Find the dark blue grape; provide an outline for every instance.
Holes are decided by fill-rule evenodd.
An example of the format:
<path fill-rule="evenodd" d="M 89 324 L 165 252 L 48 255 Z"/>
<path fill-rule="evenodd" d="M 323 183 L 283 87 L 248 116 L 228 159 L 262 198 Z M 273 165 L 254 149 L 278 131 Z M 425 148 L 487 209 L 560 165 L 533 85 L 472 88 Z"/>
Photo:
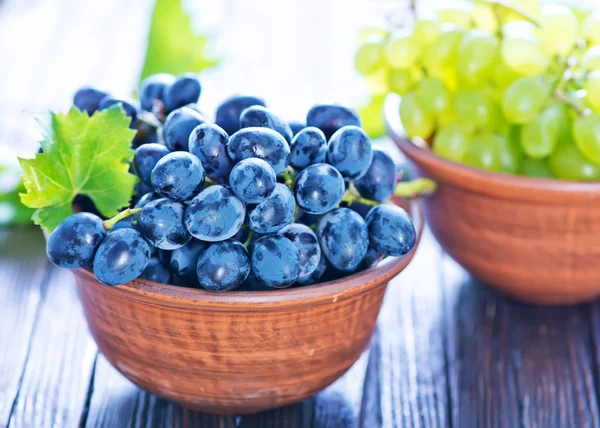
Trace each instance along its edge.
<path fill-rule="evenodd" d="M 245 243 L 248 238 L 250 230 L 248 226 L 244 226 L 240 228 L 240 229 L 232 239 L 234 239 L 242 243 Z"/>
<path fill-rule="evenodd" d="M 316 214 L 312 214 L 307 212 L 303 210 L 298 210 L 295 216 L 295 222 L 303 224 L 308 226 L 312 226 L 317 224 L 320 218 L 320 215 Z"/>
<path fill-rule="evenodd" d="M 175 201 L 185 201 L 196 195 L 201 190 L 205 177 L 205 172 L 199 159 L 195 156 L 187 152 L 173 152 L 165 156 L 158 161 L 151 174 L 151 182 L 156 192 Z"/>
<path fill-rule="evenodd" d="M 190 135 L 197 126 L 205 122 L 204 117 L 197 111 L 188 107 L 182 107 L 172 111 L 167 117 L 163 129 L 163 135 L 167 148 L 172 151 L 188 151 Z"/>
<path fill-rule="evenodd" d="M 237 96 L 237 95 L 229 98 L 219 105 L 216 114 L 215 123 L 225 130 L 230 135 L 231 135 L 240 129 L 240 116 L 243 110 L 249 107 L 256 105 L 266 107 L 265 102 L 259 98 L 251 96 Z"/>
<path fill-rule="evenodd" d="M 84 111 L 91 115 L 99 109 L 99 104 L 104 98 L 108 96 L 108 93 L 91 87 L 83 87 L 76 92 L 74 96 L 73 103 L 80 111 Z"/>
<path fill-rule="evenodd" d="M 306 127 L 306 125 L 307 124 L 295 121 L 293 121 L 288 123 L 289 126 L 292 131 L 293 136 L 297 135 L 300 131 Z"/>
<path fill-rule="evenodd" d="M 258 205 L 248 207 L 248 224 L 250 229 L 261 234 L 274 233 L 280 230 L 293 220 L 295 208 L 295 201 L 292 192 L 283 184 L 277 183 L 274 190 L 271 195 Z"/>
<path fill-rule="evenodd" d="M 158 143 L 159 141 L 158 133 L 157 129 L 154 125 L 150 125 L 149 123 L 138 120 L 134 125 L 134 127 L 137 131 L 133 139 L 131 147 L 135 149 L 145 144 L 152 143 Z"/>
<path fill-rule="evenodd" d="M 257 127 L 263 127 L 273 129 L 284 137 L 288 143 L 290 143 L 293 135 L 290 126 L 276 115 L 264 107 L 262 106 L 252 106 L 242 111 L 240 118 L 240 128 Z"/>
<path fill-rule="evenodd" d="M 146 206 L 149 203 L 156 200 L 163 198 L 164 197 L 155 192 L 148 192 L 141 197 L 135 205 L 135 208 L 142 208 Z"/>
<path fill-rule="evenodd" d="M 206 290 L 217 292 L 229 291 L 241 285 L 247 277 L 250 271 L 250 262 L 247 250 L 240 242 L 230 239 L 213 244 L 204 252 L 200 256 L 197 266 L 198 281 Z"/>
<path fill-rule="evenodd" d="M 145 144 L 136 149 L 134 157 L 134 164 L 136 173 L 142 182 L 148 184 L 152 184 L 150 179 L 152 171 L 160 159 L 171 152 L 164 146 L 156 143 L 151 144 Z"/>
<path fill-rule="evenodd" d="M 182 247 L 190 241 L 191 237 L 184 226 L 183 221 L 185 210 L 185 205 L 163 198 L 151 202 L 144 206 L 139 214 L 137 227 L 141 234 L 154 246 L 160 249 L 173 250 Z"/>
<path fill-rule="evenodd" d="M 138 107 L 131 102 L 126 101 L 121 99 L 112 98 L 111 96 L 107 96 L 100 101 L 98 108 L 100 110 L 104 110 L 109 108 L 114 105 L 120 105 L 124 111 L 126 115 L 132 119 L 130 126 L 130 129 L 134 127 L 138 112 Z"/>
<path fill-rule="evenodd" d="M 312 214 L 324 214 L 338 206 L 342 199 L 345 189 L 345 184 L 342 175 L 332 166 L 325 164 L 314 164 L 303 170 L 298 176 L 295 183 L 294 191 L 298 205 L 306 212 Z"/>
<path fill-rule="evenodd" d="M 367 269 L 379 263 L 385 256 L 380 252 L 372 246 L 369 247 L 358 268 L 361 270 Z"/>
<path fill-rule="evenodd" d="M 98 249 L 94 260 L 93 267 L 94 273 L 101 282 L 108 285 L 117 285 L 124 284 L 140 276 L 148 264 L 150 257 L 150 247 L 146 241 L 137 230 L 126 228 L 117 230 L 107 235 L 107 236 Z"/>
<path fill-rule="evenodd" d="M 152 257 L 149 261 L 147 266 L 140 276 L 140 278 L 164 284 L 168 284 L 170 280 L 171 275 L 169 269 L 162 264 L 158 258 Z"/>
<path fill-rule="evenodd" d="M 234 166 L 229 177 L 229 183 L 236 196 L 245 203 L 258 204 L 265 200 L 275 190 L 276 178 L 275 173 L 269 164 L 261 159 L 255 158 L 248 158 L 241 161 Z"/>
<path fill-rule="evenodd" d="M 196 272 L 197 263 L 201 253 L 207 249 L 209 244 L 193 238 L 189 243 L 184 246 L 173 251 L 170 256 L 170 263 L 169 265 L 173 274 L 183 278 L 196 278 L 197 273 Z"/>
<path fill-rule="evenodd" d="M 414 226 L 410 217 L 405 210 L 395 205 L 389 204 L 381 204 L 371 209 L 366 219 L 370 241 L 372 246 L 384 255 L 401 256 L 407 253 L 414 247 L 416 239 L 416 234 Z"/>
<path fill-rule="evenodd" d="M 285 288 L 290 286 L 297 280 L 301 270 L 300 265 L 300 259 L 298 251 L 292 242 L 288 239 L 278 235 L 266 235 L 257 240 L 252 251 L 252 269 L 258 279 L 271 288 Z"/>
<path fill-rule="evenodd" d="M 46 249 L 49 260 L 57 266 L 65 268 L 82 268 L 91 267 L 97 250 L 101 243 L 105 238 L 107 233 L 100 218 L 94 214 L 81 212 L 70 216 L 63 220 L 51 234 L 48 239 Z"/>
<path fill-rule="evenodd" d="M 167 111 L 171 111 L 189 104 L 197 102 L 200 96 L 201 90 L 201 85 L 196 76 L 192 73 L 187 73 L 178 77 L 175 81 L 166 91 L 164 97 L 164 103 Z"/>
<path fill-rule="evenodd" d="M 327 142 L 325 136 L 321 130 L 315 127 L 308 127 L 303 129 L 297 134 L 293 138 L 290 148 L 290 164 L 297 169 L 303 169 L 310 165 L 325 162 L 327 154 Z"/>
<path fill-rule="evenodd" d="M 73 212 L 85 212 L 94 214 L 99 217 L 103 217 L 101 213 L 98 210 L 91 198 L 87 197 L 89 196 L 79 194 L 75 196 L 72 204 Z"/>
<path fill-rule="evenodd" d="M 146 78 L 141 82 L 139 94 L 142 109 L 151 112 L 155 110 L 155 104 L 160 108 L 164 103 L 165 94 L 169 87 L 175 82 L 175 78 L 173 75 L 166 73 L 157 73 Z"/>
<path fill-rule="evenodd" d="M 343 271 L 351 271 L 358 267 L 365 255 L 369 245 L 369 235 L 366 223 L 360 215 L 353 211 L 347 208 L 339 208 L 323 216 L 318 225 L 317 232 L 322 251 L 333 267 Z"/>
<path fill-rule="evenodd" d="M 190 152 L 199 158 L 205 170 L 208 177 L 214 180 L 221 180 L 228 177 L 234 164 L 227 152 L 227 144 L 229 137 L 225 131 L 217 125 L 208 123 L 204 123 L 195 128 L 190 135 L 188 148 Z"/>
<path fill-rule="evenodd" d="M 231 159 L 236 163 L 247 158 L 259 158 L 269 163 L 277 175 L 281 174 L 287 167 L 289 163 L 290 151 L 289 146 L 285 139 L 277 132 L 268 128 L 255 128 L 245 128 L 240 130 L 231 136 L 227 145 L 228 153 Z"/>
<path fill-rule="evenodd" d="M 354 110 L 337 104 L 320 104 L 312 107 L 307 114 L 307 126 L 313 126 L 322 130 L 328 139 L 339 129 L 345 126 L 351 125 L 361 127 L 361 122 L 359 116 Z"/>
<path fill-rule="evenodd" d="M 261 291 L 271 291 L 273 288 L 269 287 L 257 278 L 251 268 L 249 274 L 246 279 L 240 286 L 232 291 L 244 291 L 248 292 Z"/>
<path fill-rule="evenodd" d="M 370 140 L 366 133 L 360 128 L 355 126 L 347 126 L 340 129 L 330 138 L 327 151 L 327 162 L 339 170 L 346 181 L 351 181 L 361 177 L 368 169 L 371 163 L 373 154 Z"/>
<path fill-rule="evenodd" d="M 301 269 L 299 277 L 299 280 L 307 277 L 312 274 L 314 270 L 318 267 L 321 256 L 321 249 L 316 234 L 306 225 L 295 223 L 287 226 L 278 233 L 290 240 L 294 245 L 298 251 L 299 255 Z"/>
<path fill-rule="evenodd" d="M 310 274 L 306 276 L 299 277 L 296 283 L 298 285 L 311 285 L 317 283 L 321 278 L 327 269 L 328 268 L 328 264 L 327 260 L 325 256 L 321 255 L 317 268 Z"/>
<path fill-rule="evenodd" d="M 198 239 L 210 242 L 222 241 L 233 237 L 240 229 L 245 219 L 245 215 L 246 211 L 244 203 L 238 199 L 230 189 L 220 185 L 213 185 L 205 189 L 196 196 L 190 203 L 185 214 L 185 226 L 192 235 Z"/>
<path fill-rule="evenodd" d="M 391 157 L 381 150 L 373 150 L 373 155 L 371 164 L 365 174 L 354 181 L 355 186 L 363 197 L 369 199 L 377 201 L 384 201 L 388 199 L 393 195 L 396 185 L 396 170 L 395 165 Z"/>
<path fill-rule="evenodd" d="M 158 257 L 162 264 L 166 266 L 170 266 L 171 260 L 171 256 L 173 252 L 174 251 L 168 250 L 157 249 L 157 253 Z"/>

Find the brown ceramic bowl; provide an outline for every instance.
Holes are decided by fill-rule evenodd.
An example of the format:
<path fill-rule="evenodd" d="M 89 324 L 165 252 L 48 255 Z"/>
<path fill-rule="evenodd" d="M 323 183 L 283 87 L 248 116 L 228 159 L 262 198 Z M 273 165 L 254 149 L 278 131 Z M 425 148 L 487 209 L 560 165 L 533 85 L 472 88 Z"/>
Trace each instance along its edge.
<path fill-rule="evenodd" d="M 115 368 L 141 388 L 194 410 L 222 414 L 240 414 L 253 413 L 299 401 L 320 391 L 344 374 L 363 352 L 372 334 L 388 282 L 408 265 L 417 247 L 404 257 L 388 257 L 377 266 L 345 278 L 317 285 L 265 292 L 237 292 L 217 293 L 138 280 L 116 287 L 103 286 L 92 273 L 84 270 L 75 271 L 79 294 L 90 330 L 100 350 Z M 420 239 L 422 230 L 421 215 L 414 203 L 410 211 Z"/>
<path fill-rule="evenodd" d="M 386 101 L 384 112 L 388 134 L 412 163 L 418 176 L 432 178 L 438 185 L 437 192 L 422 201 L 424 215 L 438 241 L 447 252 L 452 257 L 476 278 L 515 299 L 536 304 L 572 304 L 587 301 L 600 295 L 600 183 L 573 182 L 513 176 L 482 171 L 447 160 L 426 149 L 423 141 L 410 142 L 406 137 L 399 116 L 400 97 L 391 94 Z"/>

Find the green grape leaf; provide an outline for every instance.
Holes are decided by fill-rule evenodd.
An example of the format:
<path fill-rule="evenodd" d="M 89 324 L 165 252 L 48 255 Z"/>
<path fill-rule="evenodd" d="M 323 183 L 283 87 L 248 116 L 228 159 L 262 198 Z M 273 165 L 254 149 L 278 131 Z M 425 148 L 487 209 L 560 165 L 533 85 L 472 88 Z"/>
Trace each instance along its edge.
<path fill-rule="evenodd" d="M 34 222 L 50 232 L 65 218 L 72 214 L 72 202 L 76 195 L 86 195 L 91 199 L 100 213 L 107 217 L 115 216 L 120 209 L 128 205 L 137 179 L 133 174 L 129 173 L 129 165 L 134 153 L 130 146 L 135 132 L 129 128 L 130 120 L 119 105 L 105 110 L 94 113 L 91 117 L 75 108 L 64 114 L 51 113 L 51 124 L 44 132 L 44 138 L 42 142 L 43 153 L 37 155 L 32 159 L 18 159 L 24 172 L 23 181 L 26 192 L 20 194 L 22 203 L 28 207 L 37 209 L 32 218 Z"/>
<path fill-rule="evenodd" d="M 178 75 L 187 72 L 196 72 L 217 64 L 217 60 L 210 57 L 207 51 L 209 40 L 208 35 L 197 35 L 192 28 L 190 16 L 183 10 L 181 0 L 156 0 L 151 20 L 146 55 L 140 81 L 152 74 L 159 73 L 168 73 Z"/>

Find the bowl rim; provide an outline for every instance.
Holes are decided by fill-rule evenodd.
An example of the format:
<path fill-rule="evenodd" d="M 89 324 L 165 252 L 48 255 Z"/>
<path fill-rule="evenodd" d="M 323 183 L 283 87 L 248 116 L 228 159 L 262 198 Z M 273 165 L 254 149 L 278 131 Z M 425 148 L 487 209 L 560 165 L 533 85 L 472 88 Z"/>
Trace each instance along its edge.
<path fill-rule="evenodd" d="M 100 283 L 93 273 L 84 269 L 75 269 L 74 273 L 87 287 L 91 283 L 107 292 L 115 293 L 129 299 L 142 301 L 146 303 L 177 308 L 229 310 L 260 310 L 266 306 L 274 306 L 280 308 L 336 302 L 340 300 L 349 298 L 386 284 L 406 267 L 412 259 L 422 237 L 424 226 L 423 216 L 416 202 L 411 200 L 408 207 L 417 234 L 415 244 L 411 251 L 405 255 L 397 257 L 388 256 L 377 265 L 347 277 L 313 285 L 278 290 L 260 291 L 235 291 L 216 293 L 201 289 L 159 283 L 147 280 L 137 279 L 125 284 L 111 287 Z"/>

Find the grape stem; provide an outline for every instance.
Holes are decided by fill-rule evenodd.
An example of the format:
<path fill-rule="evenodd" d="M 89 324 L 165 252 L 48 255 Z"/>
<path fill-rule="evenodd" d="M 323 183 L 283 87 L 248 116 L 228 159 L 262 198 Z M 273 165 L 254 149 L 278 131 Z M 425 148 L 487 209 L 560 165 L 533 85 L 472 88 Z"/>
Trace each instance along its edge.
<path fill-rule="evenodd" d="M 565 94 L 564 89 L 568 82 L 573 78 L 575 69 L 578 61 L 578 50 L 581 50 L 582 44 L 578 43 L 567 57 L 560 77 L 554 86 L 553 95 L 554 98 L 566 104 L 575 110 L 579 116 L 584 115 L 584 110 Z"/>
<path fill-rule="evenodd" d="M 292 167 L 289 166 L 283 171 L 282 176 L 284 180 L 284 183 L 291 191 L 293 188 L 295 177 L 295 173 Z"/>
<path fill-rule="evenodd" d="M 355 203 L 360 203 L 369 206 L 376 206 L 380 204 L 379 202 L 368 199 L 361 196 L 359 192 L 356 188 L 353 183 L 350 183 L 348 189 L 344 193 L 341 202 L 345 202 L 349 206 Z"/>
<path fill-rule="evenodd" d="M 119 213 L 115 216 L 103 222 L 104 227 L 107 231 L 111 229 L 115 224 L 121 220 L 130 216 L 138 213 L 141 212 L 142 208 L 129 208 Z"/>
<path fill-rule="evenodd" d="M 420 178 L 407 182 L 402 182 L 398 183 L 396 187 L 394 192 L 394 196 L 408 198 L 414 198 L 431 195 L 437 188 L 437 184 L 433 180 L 425 178 Z"/>
<path fill-rule="evenodd" d="M 248 247 L 253 237 L 254 233 L 254 231 L 250 230 L 247 238 L 243 244 L 246 248 Z"/>
<path fill-rule="evenodd" d="M 581 108 L 577 103 L 562 92 L 557 90 L 554 94 L 554 98 L 562 102 L 563 102 L 575 110 L 579 116 L 583 116 L 585 113 L 584 109 Z"/>
<path fill-rule="evenodd" d="M 532 23 L 538 27 L 540 27 L 539 21 L 531 14 L 525 9 L 514 4 L 506 0 L 474 0 L 477 2 L 483 3 L 491 6 L 493 5 L 502 7 L 519 15 Z"/>

